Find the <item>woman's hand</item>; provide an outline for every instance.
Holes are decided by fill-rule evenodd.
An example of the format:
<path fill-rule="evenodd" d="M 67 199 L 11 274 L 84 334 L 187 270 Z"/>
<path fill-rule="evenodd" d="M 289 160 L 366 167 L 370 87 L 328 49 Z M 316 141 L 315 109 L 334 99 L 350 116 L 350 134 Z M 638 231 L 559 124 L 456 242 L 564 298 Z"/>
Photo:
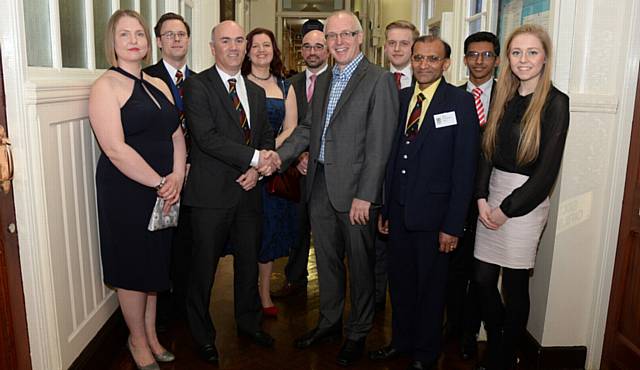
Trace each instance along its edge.
<path fill-rule="evenodd" d="M 174 172 L 166 176 L 166 180 L 163 186 L 157 192 L 158 196 L 165 200 L 165 208 L 174 204 L 179 200 L 182 187 L 184 183 L 184 175 Z"/>
<path fill-rule="evenodd" d="M 485 198 L 482 198 L 477 200 L 479 215 L 479 219 L 484 226 L 492 230 L 496 230 L 499 226 L 494 223 L 491 217 L 492 211 Z"/>
<path fill-rule="evenodd" d="M 490 218 L 496 227 L 495 229 L 497 229 L 505 223 L 508 219 L 508 218 L 501 209 L 499 206 L 491 210 Z"/>

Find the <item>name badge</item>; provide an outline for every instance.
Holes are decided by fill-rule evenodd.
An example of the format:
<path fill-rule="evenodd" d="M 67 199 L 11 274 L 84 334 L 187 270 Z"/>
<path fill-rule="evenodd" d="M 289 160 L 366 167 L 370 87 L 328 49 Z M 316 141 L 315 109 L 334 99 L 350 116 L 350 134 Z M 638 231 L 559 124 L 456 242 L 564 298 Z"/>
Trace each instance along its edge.
<path fill-rule="evenodd" d="M 457 124 L 456 116 L 454 111 L 450 111 L 452 112 L 447 112 L 439 114 L 434 116 L 434 119 L 436 128 L 441 128 L 454 125 L 458 125 Z"/>

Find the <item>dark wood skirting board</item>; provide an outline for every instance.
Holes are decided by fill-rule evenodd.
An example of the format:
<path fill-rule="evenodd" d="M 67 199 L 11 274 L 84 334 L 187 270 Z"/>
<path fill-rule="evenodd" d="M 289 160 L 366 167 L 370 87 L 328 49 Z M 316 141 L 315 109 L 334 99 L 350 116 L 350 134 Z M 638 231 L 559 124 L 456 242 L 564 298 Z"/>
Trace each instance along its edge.
<path fill-rule="evenodd" d="M 522 343 L 522 353 L 529 365 L 533 370 L 564 369 L 584 369 L 586 364 L 587 346 L 563 346 L 543 347 L 528 331 Z"/>
<path fill-rule="evenodd" d="M 81 370 L 90 369 L 94 370 L 105 369 L 109 367 L 115 353 L 120 353 L 125 345 L 128 334 L 128 331 L 120 309 L 117 309 L 98 332 L 96 335 L 80 354 L 69 368 L 69 370 Z M 104 367 L 95 368 L 103 363 Z"/>

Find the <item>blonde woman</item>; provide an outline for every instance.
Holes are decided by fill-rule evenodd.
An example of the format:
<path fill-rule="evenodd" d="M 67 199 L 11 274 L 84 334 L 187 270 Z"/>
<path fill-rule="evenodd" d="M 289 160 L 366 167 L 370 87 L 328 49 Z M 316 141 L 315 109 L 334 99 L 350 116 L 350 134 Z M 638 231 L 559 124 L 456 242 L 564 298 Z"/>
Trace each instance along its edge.
<path fill-rule="evenodd" d="M 569 99 L 551 83 L 552 47 L 548 34 L 540 26 L 524 25 L 514 31 L 507 40 L 506 54 L 502 56 L 502 65 L 506 67 L 501 70 L 482 143 L 483 154 L 478 169 L 477 191 L 479 218 L 474 255 L 476 259 L 475 277 L 481 298 L 482 315 L 487 329 L 489 347 L 486 362 L 479 368 L 498 369 L 513 369 L 516 362 L 515 349 L 524 332 L 529 312 L 529 271 L 534 265 L 537 248 L 549 211 L 549 195 L 559 171 L 569 124 Z M 497 286 L 498 277 L 502 269 L 502 298 Z"/>
<path fill-rule="evenodd" d="M 102 151 L 96 170 L 96 188 L 104 282 L 116 289 L 119 302 L 130 333 L 127 344 L 138 369 L 151 370 L 160 369 L 156 361 L 165 362 L 173 361 L 175 357 L 160 344 L 155 331 L 156 292 L 169 289 L 169 255 L 172 233 L 171 229 L 148 232 L 147 227 L 157 196 L 165 199 L 165 211 L 178 201 L 184 177 L 186 153 L 184 139 L 179 123 L 178 112 L 173 104 L 171 92 L 161 80 L 142 73 L 140 62 L 149 60 L 151 41 L 145 22 L 138 13 L 130 10 L 118 10 L 111 17 L 108 23 L 105 42 L 106 54 L 112 67 L 98 78 L 93 85 L 89 99 L 89 114 L 91 125 Z"/>

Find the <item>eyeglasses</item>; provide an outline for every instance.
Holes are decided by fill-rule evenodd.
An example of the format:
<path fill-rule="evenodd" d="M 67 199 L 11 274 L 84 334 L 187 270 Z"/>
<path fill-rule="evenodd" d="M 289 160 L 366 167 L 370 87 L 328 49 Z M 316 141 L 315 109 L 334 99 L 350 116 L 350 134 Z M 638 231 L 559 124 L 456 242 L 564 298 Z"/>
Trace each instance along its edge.
<path fill-rule="evenodd" d="M 417 63 L 421 63 L 424 61 L 428 62 L 426 63 L 434 64 L 446 59 L 446 58 L 435 55 L 430 55 L 428 56 L 419 54 L 415 54 L 411 56 L 412 61 Z"/>
<path fill-rule="evenodd" d="M 311 51 L 312 49 L 317 52 L 324 50 L 325 46 L 321 44 L 312 45 L 310 44 L 303 44 L 302 47 L 303 50 L 307 51 Z"/>
<path fill-rule="evenodd" d="M 333 33 L 333 32 L 325 34 L 326 40 L 328 41 L 332 41 L 337 40 L 338 36 L 342 39 L 345 40 L 351 40 L 361 31 L 346 31 L 338 33 Z"/>
<path fill-rule="evenodd" d="M 177 32 L 169 31 L 162 34 L 160 36 L 166 39 L 174 39 L 177 35 L 178 39 L 183 39 L 189 36 L 188 35 L 186 32 L 181 31 Z"/>
<path fill-rule="evenodd" d="M 470 59 L 477 59 L 481 56 L 485 59 L 489 59 L 493 58 L 497 56 L 494 52 L 488 51 L 481 52 L 473 51 L 469 51 L 466 53 L 466 57 Z"/>

